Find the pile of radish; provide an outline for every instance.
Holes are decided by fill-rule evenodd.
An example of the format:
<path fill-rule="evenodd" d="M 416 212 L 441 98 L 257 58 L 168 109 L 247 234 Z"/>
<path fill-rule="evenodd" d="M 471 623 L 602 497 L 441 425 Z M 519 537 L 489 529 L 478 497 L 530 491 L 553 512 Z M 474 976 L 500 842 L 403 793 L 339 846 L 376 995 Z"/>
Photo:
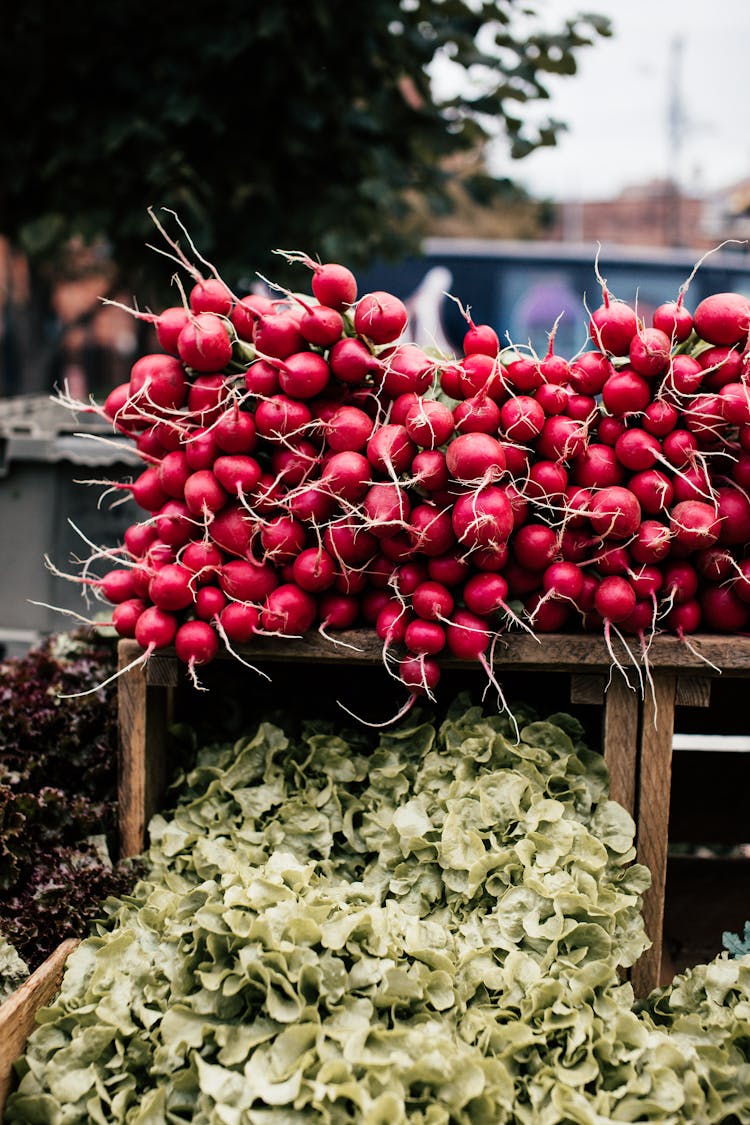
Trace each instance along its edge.
<path fill-rule="evenodd" d="M 738 293 L 715 293 L 688 311 L 685 287 L 645 324 L 632 306 L 612 296 L 601 278 L 602 302 L 590 315 L 590 341 L 570 360 L 555 354 L 553 327 L 546 355 L 502 345 L 494 328 L 467 320 L 461 355 L 437 356 L 409 341 L 406 305 L 389 292 L 358 293 L 357 279 L 347 267 L 286 254 L 310 278 L 309 292 L 235 296 L 211 266 L 202 273 L 179 254 L 190 279 L 180 303 L 149 316 L 162 350 L 136 360 L 128 382 L 114 389 L 103 404 L 66 404 L 99 412 L 132 441 L 144 467 L 127 488 L 137 512 L 119 551 L 95 552 L 79 579 L 110 605 L 116 633 L 138 641 L 144 656 L 172 645 L 193 676 L 224 647 L 236 656 L 256 635 L 303 635 L 315 631 L 342 645 L 348 629 L 372 628 L 382 641 L 385 664 L 414 696 L 432 693 L 439 680 L 441 655 L 481 662 L 492 683 L 492 644 L 509 629 L 549 632 L 599 631 L 642 661 L 654 633 L 739 632 L 750 621 L 750 488 L 749 301 Z"/>

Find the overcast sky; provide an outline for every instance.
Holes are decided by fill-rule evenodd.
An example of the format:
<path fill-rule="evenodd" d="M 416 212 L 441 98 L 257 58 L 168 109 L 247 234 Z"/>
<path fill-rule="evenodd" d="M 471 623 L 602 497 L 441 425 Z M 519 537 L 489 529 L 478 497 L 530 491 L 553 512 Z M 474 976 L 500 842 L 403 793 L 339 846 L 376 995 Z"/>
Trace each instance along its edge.
<path fill-rule="evenodd" d="M 676 88 L 683 122 L 676 169 L 678 181 L 688 190 L 709 191 L 750 177 L 750 0 L 583 0 L 538 0 L 547 17 L 572 15 L 579 10 L 597 11 L 612 18 L 613 35 L 580 52 L 578 75 L 549 81 L 550 102 L 542 103 L 546 112 L 567 122 L 569 129 L 556 148 L 542 150 L 518 162 L 499 155 L 492 167 L 516 179 L 536 195 L 555 198 L 603 198 L 626 186 L 666 176 L 675 164 L 669 129 L 669 102 Z"/>

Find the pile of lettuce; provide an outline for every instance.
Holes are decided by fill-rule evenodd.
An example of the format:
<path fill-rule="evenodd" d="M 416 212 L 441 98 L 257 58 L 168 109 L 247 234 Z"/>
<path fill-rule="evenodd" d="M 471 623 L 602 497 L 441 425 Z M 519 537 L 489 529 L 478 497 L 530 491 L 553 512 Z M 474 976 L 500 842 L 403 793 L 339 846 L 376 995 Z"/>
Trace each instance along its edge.
<path fill-rule="evenodd" d="M 26 969 L 34 971 L 64 938 L 84 936 L 104 897 L 128 891 L 135 881 L 135 864 L 112 862 L 116 844 L 117 779 L 117 716 L 114 686 L 91 690 L 117 668 L 115 643 L 84 629 L 47 637 L 25 655 L 0 662 L 0 997 L 13 990 Z"/>
<path fill-rule="evenodd" d="M 648 945 L 639 908 L 649 873 L 634 861 L 634 822 L 609 796 L 604 760 L 584 745 L 581 726 L 567 714 L 541 720 L 518 708 L 519 742 L 506 716 L 488 716 L 461 696 L 441 719 L 417 712 L 393 731 L 376 735 L 313 721 L 293 730 L 269 721 L 235 745 L 208 745 L 182 783 L 174 812 L 152 820 L 148 872 L 129 897 L 107 901 L 107 918 L 70 958 L 61 993 L 32 1036 L 5 1114 L 7 1122 L 268 1125 L 303 1123 L 397 1125 L 605 1123 L 611 1121 L 750 1122 L 750 959 L 721 957 L 636 1005 L 625 971 Z"/>

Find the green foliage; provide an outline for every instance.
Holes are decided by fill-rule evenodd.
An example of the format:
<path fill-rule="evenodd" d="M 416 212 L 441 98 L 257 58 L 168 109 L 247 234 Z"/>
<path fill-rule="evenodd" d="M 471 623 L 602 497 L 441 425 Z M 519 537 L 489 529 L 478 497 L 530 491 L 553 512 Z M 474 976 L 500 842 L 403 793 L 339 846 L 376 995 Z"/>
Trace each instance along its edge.
<path fill-rule="evenodd" d="M 608 800 L 604 761 L 583 744 L 580 724 L 566 714 L 540 721 L 528 709 L 518 708 L 519 742 L 507 716 L 487 715 L 462 696 L 441 720 L 424 711 L 379 735 L 318 720 L 302 724 L 297 734 L 267 720 L 235 744 L 205 745 L 179 787 L 176 810 L 152 820 L 148 873 L 126 900 L 107 902 L 108 917 L 71 957 L 61 993 L 32 1037 L 5 1115 L 8 1122 L 171 1121 L 249 1125 L 312 1121 L 334 1125 L 500 1125 L 587 1125 L 607 1121 L 662 1121 L 677 1125 L 750 1119 L 748 1036 L 750 1029 L 750 960 L 719 960 L 682 977 L 637 1010 L 631 988 L 617 973 L 647 946 L 639 907 L 649 874 L 633 860 L 633 821 L 621 807 Z"/>
<path fill-rule="evenodd" d="M 729 932 L 724 932 L 722 942 L 725 949 L 729 952 L 732 957 L 737 957 L 750 956 L 750 921 L 745 921 L 744 932 L 742 936 Z"/>
<path fill-rule="evenodd" d="M 228 282 L 237 284 L 249 264 L 267 269 L 271 248 L 309 246 L 316 254 L 357 264 L 402 249 L 404 224 L 416 195 L 448 203 L 446 157 L 480 147 L 500 129 L 507 131 L 514 156 L 554 142 L 561 126 L 552 119 L 535 128 L 526 121 L 525 106 L 548 97 L 547 75 L 575 73 L 577 52 L 609 29 L 602 17 L 576 15 L 551 34 L 538 31 L 520 0 L 374 0 L 366 5 L 286 0 L 263 6 L 227 0 L 219 10 L 164 0 L 98 6 L 75 0 L 55 7 L 32 0 L 15 8 L 0 36 L 0 65 L 6 89 L 0 145 L 3 168 L 2 209 L 4 231 L 38 257 L 53 255 L 71 234 L 109 242 L 115 259 L 136 278 L 143 268 L 143 244 L 154 236 L 146 208 L 173 208 L 207 257 L 224 263 Z M 461 94 L 437 104 L 425 67 L 446 53 L 470 80 Z"/>

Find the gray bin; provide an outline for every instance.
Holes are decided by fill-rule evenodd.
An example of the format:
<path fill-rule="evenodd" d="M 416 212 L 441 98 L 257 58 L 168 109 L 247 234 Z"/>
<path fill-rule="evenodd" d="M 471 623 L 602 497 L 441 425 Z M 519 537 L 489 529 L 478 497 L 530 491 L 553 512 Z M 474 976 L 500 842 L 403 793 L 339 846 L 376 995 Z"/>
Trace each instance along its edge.
<path fill-rule="evenodd" d="M 20 655 L 44 635 L 77 627 L 76 619 L 48 606 L 71 610 L 83 615 L 106 614 L 106 604 L 91 600 L 88 608 L 80 585 L 54 575 L 44 563 L 45 554 L 60 571 L 79 576 L 82 567 L 73 560 L 87 558 L 91 551 L 71 523 L 96 545 L 110 547 L 120 544 L 126 527 L 146 516 L 130 497 L 118 504 L 127 493 L 111 494 L 98 505 L 105 488 L 78 482 L 94 479 L 132 481 L 144 467 L 127 438 L 114 434 L 111 425 L 94 414 L 75 414 L 47 396 L 24 396 L 0 401 L 0 654 L 7 656 Z M 105 561 L 92 568 L 92 576 L 99 577 L 114 564 Z"/>

